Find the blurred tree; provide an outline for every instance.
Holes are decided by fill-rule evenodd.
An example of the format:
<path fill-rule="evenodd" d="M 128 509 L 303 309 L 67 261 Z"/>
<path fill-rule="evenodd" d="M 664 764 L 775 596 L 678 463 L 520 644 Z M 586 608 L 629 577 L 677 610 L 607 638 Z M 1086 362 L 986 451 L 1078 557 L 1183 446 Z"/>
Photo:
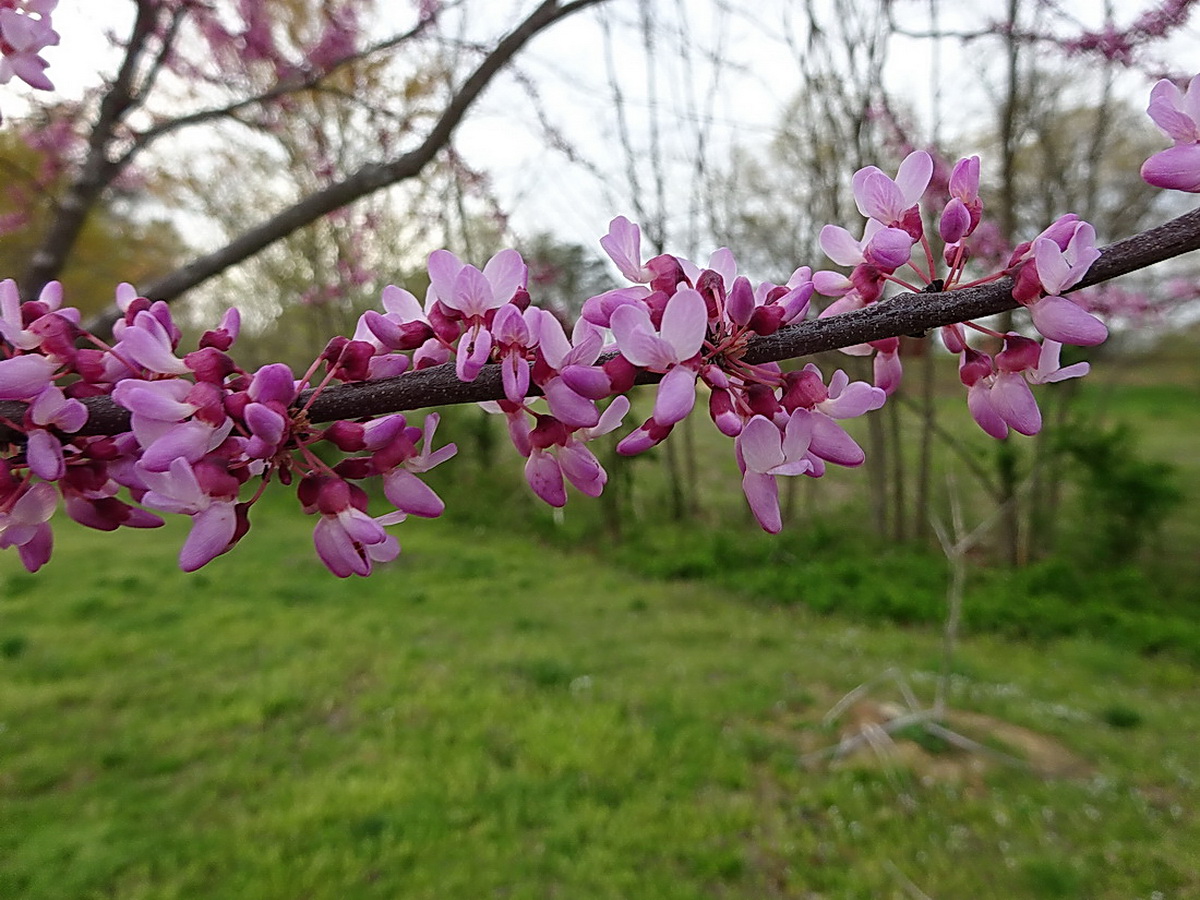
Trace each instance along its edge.
<path fill-rule="evenodd" d="M 97 313 L 113 303 L 113 286 L 122 281 L 140 282 L 157 278 L 175 269 L 190 250 L 161 202 L 163 183 L 156 173 L 144 173 L 133 183 L 118 182 L 83 224 L 72 255 L 59 274 L 72 302 L 86 314 Z M 67 176 L 67 159 L 79 146 L 75 135 L 59 128 L 57 134 L 45 128 L 10 128 L 0 131 L 0 184 L 0 272 L 21 272 L 36 251 L 38 238 L 55 215 L 55 198 L 60 195 Z"/>
<path fill-rule="evenodd" d="M 569 15 L 603 0 L 542 0 L 502 36 L 464 42 L 461 35 L 443 40 L 436 23 L 450 9 L 466 24 L 472 4 L 414 3 L 407 29 L 376 40 L 370 26 L 399 19 L 394 5 L 377 10 L 373 0 L 290 0 L 268 4 L 237 2 L 194 3 L 189 0 L 136 0 L 125 38 L 113 38 L 120 57 L 116 70 L 75 107 L 68 124 L 45 117 L 45 129 L 69 129 L 81 137 L 80 154 L 66 167 L 47 221 L 31 242 L 21 288 L 28 295 L 64 271 L 91 216 L 152 151 L 196 159 L 197 177 L 213 183 L 202 154 L 217 146 L 253 145 L 266 134 L 281 135 L 313 119 L 293 116 L 299 104 L 317 103 L 328 126 L 293 146 L 304 146 L 315 180 L 307 185 L 272 183 L 250 222 L 182 267 L 138 287 L 149 296 L 170 300 L 327 215 L 377 191 L 417 177 L 446 149 L 457 125 L 490 82 L 534 36 Z M 341 154 L 325 140 L 334 128 L 354 131 L 356 153 Z"/>

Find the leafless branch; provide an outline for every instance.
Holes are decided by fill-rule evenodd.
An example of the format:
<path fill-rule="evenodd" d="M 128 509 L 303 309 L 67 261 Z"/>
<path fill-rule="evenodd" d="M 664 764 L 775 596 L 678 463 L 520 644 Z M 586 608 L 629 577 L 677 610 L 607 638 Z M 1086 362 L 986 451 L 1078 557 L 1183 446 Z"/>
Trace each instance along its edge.
<path fill-rule="evenodd" d="M 755 363 L 796 358 L 894 336 L 919 333 L 948 324 L 990 316 L 1017 306 L 1011 295 L 1012 281 L 1006 278 L 988 285 L 934 294 L 905 293 L 856 311 L 790 326 L 771 336 L 754 339 L 744 356 L 747 362 Z M 472 383 L 459 382 L 452 362 L 379 381 L 339 385 L 327 388 L 309 405 L 310 420 L 317 422 L 373 416 L 404 410 L 498 399 L 504 396 L 499 364 L 488 364 Z M 1156 227 L 1108 246 L 1077 287 L 1082 288 L 1128 274 L 1200 248 L 1200 208 Z M 129 413 L 104 396 L 86 400 L 90 414 L 83 434 L 112 434 L 129 430 Z M 0 417 L 19 422 L 24 414 L 24 404 L 0 401 Z M 643 372 L 641 383 L 655 383 L 663 376 Z M 0 426 L 0 440 L 13 440 L 19 436 Z M 306 392 L 297 403 L 305 404 L 310 396 Z"/>

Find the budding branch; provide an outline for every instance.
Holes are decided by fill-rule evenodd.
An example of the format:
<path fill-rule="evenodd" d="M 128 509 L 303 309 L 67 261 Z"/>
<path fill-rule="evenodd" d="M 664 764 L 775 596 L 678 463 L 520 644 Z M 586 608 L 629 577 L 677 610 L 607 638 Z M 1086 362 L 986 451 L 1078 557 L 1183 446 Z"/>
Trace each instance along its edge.
<path fill-rule="evenodd" d="M 1006 278 L 986 285 L 938 293 L 903 293 L 855 311 L 782 328 L 773 335 L 752 339 L 743 357 L 749 363 L 780 361 L 900 335 L 920 334 L 937 327 L 998 314 L 1019 305 L 1012 298 L 1012 281 Z M 487 364 L 473 382 L 461 382 L 452 362 L 387 379 L 326 387 L 314 400 L 311 389 L 300 394 L 296 406 L 308 405 L 308 419 L 316 423 L 341 419 L 354 419 L 429 407 L 501 399 L 504 395 L 499 364 Z M 1200 208 L 1164 224 L 1107 246 L 1076 289 L 1100 283 L 1200 249 Z M 87 435 L 116 434 L 130 430 L 130 413 L 106 396 L 84 399 L 90 417 L 79 433 Z M 0 402 L 0 416 L 14 422 L 23 419 L 26 404 L 13 401 Z M 0 425 L 0 440 L 15 441 L 24 436 Z M 662 375 L 644 371 L 638 382 L 651 383 L 661 380 Z"/>

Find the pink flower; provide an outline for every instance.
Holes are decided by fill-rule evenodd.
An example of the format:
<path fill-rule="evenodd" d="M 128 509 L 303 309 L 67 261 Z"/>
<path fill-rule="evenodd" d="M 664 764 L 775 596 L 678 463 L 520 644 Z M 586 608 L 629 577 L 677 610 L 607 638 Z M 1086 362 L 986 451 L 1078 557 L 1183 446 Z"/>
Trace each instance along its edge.
<path fill-rule="evenodd" d="M 489 357 L 493 339 L 487 323 L 492 313 L 512 300 L 527 284 L 528 270 L 516 250 L 505 250 L 493 256 L 481 271 L 473 266 L 465 265 L 450 251 L 437 250 L 430 255 L 428 265 L 432 294 L 440 304 L 465 323 L 466 332 L 459 340 L 457 351 L 457 372 L 462 381 L 473 381 Z"/>
<path fill-rule="evenodd" d="M 179 564 L 183 571 L 195 571 L 232 547 L 238 537 L 237 480 L 214 465 L 195 468 L 184 458 L 173 459 L 166 472 L 142 471 L 142 477 L 150 489 L 141 499 L 145 505 L 165 512 L 189 515 L 192 519 L 192 527 L 180 551 Z"/>
<path fill-rule="evenodd" d="M 48 522 L 56 508 L 57 494 L 52 485 L 42 482 L 17 491 L 0 505 L 0 550 L 15 546 L 22 562 L 28 571 L 35 572 L 48 561 L 52 551 L 53 538 Z"/>
<path fill-rule="evenodd" d="M 458 449 L 452 442 L 434 451 L 432 445 L 440 419 L 438 414 L 432 413 L 426 416 L 423 429 L 407 428 L 405 435 L 407 439 L 423 438 L 422 449 L 418 452 L 415 448 L 402 459 L 382 472 L 385 497 L 402 513 L 431 518 L 440 516 L 444 509 L 444 504 L 436 492 L 417 477 L 417 473 L 424 473 L 454 456 Z M 379 450 L 380 457 L 387 450 L 382 446 Z"/>
<path fill-rule="evenodd" d="M 782 429 L 776 423 L 761 415 L 752 416 L 735 439 L 735 451 L 743 473 L 743 491 L 750 507 L 761 527 L 771 533 L 778 533 L 782 526 L 775 475 L 799 475 L 813 472 L 815 467 L 809 453 L 813 432 L 813 418 L 806 410 L 796 410 L 787 419 Z"/>
<path fill-rule="evenodd" d="M 699 292 L 691 288 L 680 288 L 668 301 L 662 316 L 661 330 L 654 329 L 648 310 L 639 305 L 626 305 L 614 310 L 611 325 L 620 353 L 633 364 L 653 371 L 666 373 L 658 388 L 653 417 L 660 426 L 670 426 L 686 417 L 694 404 L 696 371 L 682 364 L 693 361 L 701 350 L 707 331 L 707 311 L 705 303 Z"/>
<path fill-rule="evenodd" d="M 1161 80 L 1153 87 L 1147 112 L 1163 132 L 1174 141 L 1174 146 L 1151 156 L 1141 167 L 1142 178 L 1153 186 L 1189 192 L 1200 192 L 1200 74 L 1191 79 L 1186 91 L 1182 91 L 1168 79 Z"/>
<path fill-rule="evenodd" d="M 861 242 L 855 239 L 847 230 L 839 226 L 825 225 L 819 235 L 819 242 L 822 249 L 835 263 L 845 266 L 871 265 L 891 272 L 909 262 L 914 241 L 910 234 L 903 229 L 887 226 L 873 219 L 867 222 Z"/>
<path fill-rule="evenodd" d="M 1013 291 L 1013 297 L 1027 307 L 1038 331 L 1046 337 L 1060 342 L 1088 346 L 1102 343 L 1108 335 L 1106 326 L 1079 305 L 1060 295 L 1078 284 L 1101 253 L 1094 245 L 1095 231 L 1091 225 L 1071 216 L 1065 216 L 1045 231 L 1028 246 L 1014 254 L 1015 264 L 1019 266 Z"/>
<path fill-rule="evenodd" d="M 526 480 L 536 495 L 545 502 L 557 508 L 564 506 L 567 500 L 564 478 L 586 496 L 599 497 L 607 480 L 607 474 L 595 456 L 586 446 L 586 442 L 608 433 L 619 427 L 630 406 L 628 398 L 622 395 L 615 398 L 593 427 L 570 430 L 552 417 L 539 416 L 537 425 L 530 434 L 530 451 L 525 468 Z"/>
<path fill-rule="evenodd" d="M 53 314 L 61 315 L 74 324 L 78 324 L 78 311 L 73 309 L 58 312 L 62 299 L 62 287 L 58 281 L 49 282 L 42 290 L 37 301 L 44 313 L 27 328 L 24 324 L 24 311 L 15 280 L 5 279 L 0 285 L 0 337 L 17 349 L 28 351 L 41 348 L 47 337 L 46 331 L 37 327 L 46 316 Z"/>
<path fill-rule="evenodd" d="M 642 262 L 640 256 L 640 229 L 623 216 L 618 216 L 611 221 L 608 234 L 600 239 L 600 244 L 622 273 L 629 281 L 639 284 L 646 284 L 655 276 Z"/>
<path fill-rule="evenodd" d="M 8 0 L 0 11 L 0 78 L 0 84 L 7 83 L 14 74 L 35 89 L 53 91 L 53 85 L 44 73 L 47 63 L 38 55 L 42 49 L 59 43 L 59 35 L 52 29 L 50 15 L 58 0 Z"/>
<path fill-rule="evenodd" d="M 853 177 L 853 192 L 859 211 L 865 216 L 887 226 L 904 228 L 916 240 L 920 235 L 920 216 L 914 212 L 920 198 L 928 186 L 933 173 L 933 160 L 926 151 L 913 151 L 901 164 L 894 180 L 872 165 L 859 170 Z"/>
<path fill-rule="evenodd" d="M 306 512 L 319 512 L 321 517 L 314 529 L 314 545 L 321 560 L 334 575 L 344 578 L 353 575 L 367 576 L 371 573 L 374 563 L 391 561 L 399 554 L 400 548 L 396 539 L 385 531 L 383 526 L 402 521 L 405 514 L 398 512 L 372 518 L 366 511 L 368 497 L 361 489 L 340 478 L 329 476 L 307 476 L 301 483 L 299 495 Z"/>

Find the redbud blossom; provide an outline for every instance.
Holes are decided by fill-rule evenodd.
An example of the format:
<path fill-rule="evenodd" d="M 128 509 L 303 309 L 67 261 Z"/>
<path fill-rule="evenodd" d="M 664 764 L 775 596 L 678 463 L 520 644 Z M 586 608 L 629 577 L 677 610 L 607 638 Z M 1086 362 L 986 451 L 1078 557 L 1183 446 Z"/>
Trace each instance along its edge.
<path fill-rule="evenodd" d="M 1153 88 L 1147 112 L 1162 131 L 1174 141 L 1174 146 L 1155 154 L 1145 161 L 1141 169 L 1142 178 L 1153 186 L 1189 192 L 1200 192 L 1200 74 L 1191 79 L 1185 92 L 1167 79 L 1160 80 Z"/>

